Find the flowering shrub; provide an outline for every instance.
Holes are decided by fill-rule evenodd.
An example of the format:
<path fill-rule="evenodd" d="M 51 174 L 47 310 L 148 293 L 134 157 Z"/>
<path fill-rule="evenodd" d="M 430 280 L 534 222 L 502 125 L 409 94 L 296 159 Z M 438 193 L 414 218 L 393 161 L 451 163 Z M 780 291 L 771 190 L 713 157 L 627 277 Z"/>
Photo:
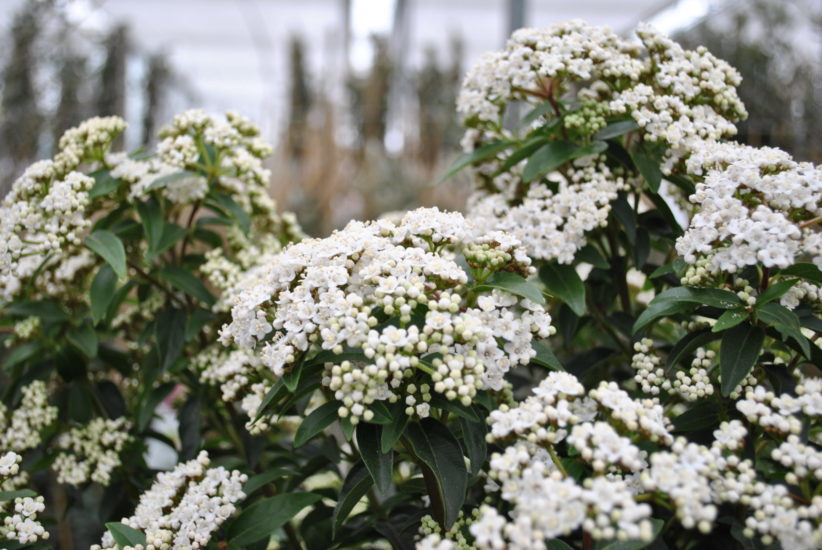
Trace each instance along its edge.
<path fill-rule="evenodd" d="M 68 133 L 56 158 L 36 164 L 16 183 L 0 215 L 5 391 L 0 417 L 1 535 L 21 545 L 54 541 L 103 548 L 293 548 L 379 547 L 437 549 L 822 548 L 822 348 L 821 170 L 775 149 L 758 149 L 725 141 L 746 112 L 736 94 L 737 72 L 705 50 L 687 51 L 647 26 L 639 28 L 639 43 L 574 21 L 543 30 L 520 29 L 502 52 L 488 54 L 466 77 L 458 107 L 467 131 L 455 170 L 468 167 L 477 185 L 466 215 L 425 208 L 371 222 L 355 221 L 324 239 L 303 239 L 292 217 L 275 213 L 261 159 L 269 152 L 250 123 L 230 113 L 224 120 L 189 111 L 163 130 L 156 154 L 119 155 L 107 151 L 123 121 L 97 118 Z M 176 451 L 176 465 L 160 468 L 145 447 L 154 440 Z M 153 418 L 162 407 L 176 411 L 178 428 L 166 434 Z"/>

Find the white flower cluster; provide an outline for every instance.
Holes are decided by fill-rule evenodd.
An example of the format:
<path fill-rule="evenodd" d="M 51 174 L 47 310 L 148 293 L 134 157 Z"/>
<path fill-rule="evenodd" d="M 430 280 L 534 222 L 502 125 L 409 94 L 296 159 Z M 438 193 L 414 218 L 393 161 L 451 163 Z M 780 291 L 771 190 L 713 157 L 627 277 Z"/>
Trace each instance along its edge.
<path fill-rule="evenodd" d="M 222 467 L 209 468 L 210 460 L 206 452 L 202 451 L 196 459 L 177 465 L 173 471 L 160 473 L 151 488 L 141 495 L 139 504 L 131 517 L 122 519 L 121 523 L 143 532 L 146 536 L 146 550 L 169 550 L 173 548 L 205 548 L 215 530 L 234 513 L 237 503 L 245 498 L 242 488 L 248 477 L 238 471 L 229 471 Z M 91 550 L 114 549 L 118 547 L 108 531 L 103 537 L 101 545 L 93 545 Z"/>
<path fill-rule="evenodd" d="M 689 263 L 694 264 L 702 258 L 708 259 L 710 269 L 731 273 L 750 265 L 785 268 L 806 257 L 822 268 L 822 234 L 814 228 L 822 215 L 822 169 L 811 164 L 795 162 L 787 153 L 772 148 L 755 148 L 738 144 L 707 141 L 698 144 L 686 162 L 689 173 L 703 176 L 690 200 L 699 207 L 686 231 L 677 241 L 677 251 Z"/>
<path fill-rule="evenodd" d="M 613 174 L 602 156 L 591 155 L 574 161 L 564 174 L 556 173 L 550 177 L 556 181 L 556 191 L 544 183 L 532 183 L 519 203 L 515 198 L 521 182 L 506 173 L 494 179 L 495 193 L 475 193 L 469 200 L 469 217 L 480 231 L 502 230 L 516 235 L 523 243 L 532 257 L 544 259 L 555 259 L 561 263 L 572 263 L 575 254 L 585 243 L 586 232 L 606 224 L 610 210 L 610 203 L 616 198 L 619 191 L 629 187 L 624 177 Z"/>
<path fill-rule="evenodd" d="M 114 419 L 96 417 L 85 426 L 74 428 L 60 435 L 57 442 L 57 448 L 64 451 L 57 455 L 52 465 L 57 475 L 58 482 L 78 486 L 91 481 L 106 486 L 110 481 L 111 473 L 121 465 L 120 454 L 124 447 L 132 438 L 129 433 L 130 424 L 125 417 Z"/>
<path fill-rule="evenodd" d="M 56 420 L 58 412 L 57 408 L 48 404 L 48 395 L 46 384 L 42 381 L 35 381 L 22 388 L 22 396 L 19 406 L 11 412 L 0 402 L 0 450 L 20 452 L 37 447 L 41 441 L 41 431 Z"/>
<path fill-rule="evenodd" d="M 527 364 L 535 354 L 531 345 L 533 336 L 546 337 L 552 333 L 551 318 L 542 306 L 504 291 L 469 292 L 467 271 L 455 260 L 460 251 L 475 276 L 486 278 L 494 272 L 510 271 L 527 277 L 534 272 L 528 257 L 516 239 L 499 231 L 474 238 L 471 227 L 460 214 L 442 212 L 434 208 L 409 212 L 398 225 L 385 220 L 370 223 L 354 222 L 323 240 L 307 240 L 289 247 L 265 268 L 240 283 L 232 313 L 232 322 L 221 329 L 222 342 L 257 350 L 265 368 L 260 370 L 261 382 L 279 378 L 319 350 L 327 352 L 323 382 L 342 403 L 339 413 L 357 423 L 360 418 L 371 419 L 370 404 L 377 400 L 404 401 L 410 414 L 427 416 L 432 393 L 469 405 L 479 389 L 502 389 L 504 374 L 514 365 Z M 348 348 L 361 351 L 360 357 L 333 361 Z"/>
<path fill-rule="evenodd" d="M 497 140 L 512 138 L 503 127 L 503 116 L 509 102 L 520 101 L 550 105 L 554 110 L 536 118 L 532 126 L 546 125 L 564 110 L 560 103 L 571 94 L 580 102 L 580 109 L 563 113 L 563 127 L 587 136 L 601 129 L 608 119 L 634 119 L 644 140 L 667 145 L 665 170 L 669 172 L 694 141 L 727 137 L 737 133 L 733 122 L 747 115 L 735 91 L 741 79 L 734 69 L 705 50 L 688 51 L 645 24 L 638 29 L 640 44 L 622 38 L 606 28 L 592 27 L 578 20 L 542 29 L 521 29 L 514 32 L 503 51 L 487 53 L 466 75 L 458 100 L 458 111 L 467 129 L 461 145 L 469 153 Z M 608 168 L 603 157 L 595 155 L 568 163 L 566 169 L 548 176 L 554 182 L 550 187 L 541 180 L 525 182 L 522 175 L 525 159 L 508 167 L 505 162 L 515 152 L 512 146 L 476 166 L 477 191 L 470 201 L 470 215 L 485 226 L 513 232 L 523 241 L 532 257 L 570 263 L 575 252 L 585 243 L 584 234 L 606 221 L 617 192 L 642 182 L 638 178 L 626 176 L 620 168 Z"/>
<path fill-rule="evenodd" d="M 632 399 L 614 383 L 605 383 L 586 393 L 575 377 L 566 373 L 552 373 L 518 407 L 504 407 L 489 414 L 489 440 L 503 445 L 503 451 L 492 454 L 486 491 L 507 503 L 500 507 L 482 505 L 478 519 L 468 527 L 478 548 L 545 549 L 550 538 L 565 535 L 581 527 L 595 539 L 646 540 L 651 536 L 651 508 L 646 502 L 661 498 L 674 506 L 677 519 L 683 527 L 709 533 L 717 520 L 719 507 L 727 503 L 743 510 L 745 537 L 759 536 L 765 545 L 778 540 L 783 548 L 814 549 L 822 546 L 822 497 L 814 495 L 822 474 L 822 454 L 815 443 L 801 441 L 802 422 L 799 413 L 813 428 L 822 414 L 822 379 L 800 378 L 795 394 L 776 395 L 759 385 L 736 404 L 744 415 L 782 441 L 769 452 L 772 459 L 788 469 L 786 483 L 803 487 L 807 498 L 791 498 L 786 485 L 768 483 L 759 477 L 752 461 L 742 457 L 748 430 L 741 420 L 724 421 L 714 433 L 714 441 L 707 446 L 672 437 L 661 407 L 652 401 Z M 565 472 L 570 461 L 583 461 L 593 469 L 579 482 Z M 556 450 L 568 448 L 568 458 L 560 458 Z M 641 342 L 639 351 L 650 350 L 648 342 Z M 647 446 L 649 439 L 658 445 Z"/>
<path fill-rule="evenodd" d="M 15 541 L 23 545 L 50 538 L 49 534 L 37 519 L 37 515 L 45 509 L 42 496 L 34 497 L 25 497 L 17 497 L 11 502 L 0 503 L 0 517 L 2 517 L 2 525 L 0 525 L 0 538 Z M 20 455 L 10 451 L 0 456 L 0 478 L 3 488 L 10 476 L 16 476 L 19 471 L 19 464 L 22 459 Z M 9 504 L 13 504 L 13 508 L 9 511 L 7 508 Z"/>
<path fill-rule="evenodd" d="M 91 218 L 86 211 L 91 201 L 88 193 L 95 181 L 77 170 L 84 163 L 100 160 L 111 141 L 125 129 L 125 123 L 119 117 L 91 118 L 79 126 L 66 132 L 59 142 L 59 150 L 54 159 L 36 162 L 15 182 L 0 207 L 0 303 L 12 300 L 21 290 L 24 282 L 38 271 L 42 264 L 47 263 L 49 268 L 40 270 L 41 284 L 51 295 L 59 292 L 64 286 L 60 281 L 85 266 L 87 258 L 79 253 L 81 241 L 91 224 Z"/>

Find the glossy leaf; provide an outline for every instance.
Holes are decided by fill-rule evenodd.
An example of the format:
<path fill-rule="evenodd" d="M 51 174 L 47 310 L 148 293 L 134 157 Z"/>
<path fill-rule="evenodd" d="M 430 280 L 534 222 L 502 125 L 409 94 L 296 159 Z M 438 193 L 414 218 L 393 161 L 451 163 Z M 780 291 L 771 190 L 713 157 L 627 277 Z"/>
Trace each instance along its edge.
<path fill-rule="evenodd" d="M 586 291 L 585 286 L 573 266 L 563 264 L 551 263 L 546 263 L 539 269 L 539 275 L 549 292 L 567 304 L 577 316 L 584 316 L 586 309 Z"/>
<path fill-rule="evenodd" d="M 118 279 L 112 267 L 108 264 L 102 264 L 92 282 L 90 289 L 90 308 L 93 321 L 95 325 L 105 318 L 106 314 L 115 294 Z"/>
<path fill-rule="evenodd" d="M 722 387 L 722 395 L 727 396 L 740 384 L 751 371 L 759 356 L 764 339 L 764 332 L 761 328 L 753 326 L 748 323 L 743 323 L 724 332 L 720 348 L 720 367 Z"/>
<path fill-rule="evenodd" d="M 739 309 L 733 309 L 725 311 L 716 321 L 716 322 L 712 328 L 712 332 L 720 332 L 737 325 L 748 318 L 749 314 L 746 310 L 741 308 Z"/>
<path fill-rule="evenodd" d="M 232 545 L 241 546 L 249 545 L 265 539 L 274 533 L 303 509 L 315 503 L 322 497 L 318 494 L 303 492 L 296 493 L 286 493 L 263 499 L 256 502 L 244 510 L 229 526 L 227 530 L 227 539 Z"/>
<path fill-rule="evenodd" d="M 391 406 L 391 410 L 392 422 L 383 426 L 380 441 L 380 448 L 383 453 L 387 453 L 395 446 L 402 436 L 409 422 L 409 417 L 404 413 L 405 405 L 400 401 Z"/>
<path fill-rule="evenodd" d="M 757 314 L 760 320 L 768 324 L 777 330 L 785 339 L 790 338 L 797 342 L 801 348 L 804 355 L 810 359 L 811 356 L 810 344 L 808 340 L 801 332 L 800 320 L 794 312 L 776 303 L 771 302 L 766 304 L 757 310 Z"/>
<path fill-rule="evenodd" d="M 655 193 L 657 193 L 662 180 L 662 172 L 657 162 L 649 157 L 647 154 L 641 151 L 635 151 L 631 156 L 638 171 L 648 184 L 649 188 Z"/>
<path fill-rule="evenodd" d="M 490 276 L 481 284 L 474 289 L 478 292 L 499 289 L 534 302 L 541 305 L 545 305 L 545 300 L 539 288 L 534 283 L 530 282 L 518 274 L 506 271 L 498 271 Z"/>
<path fill-rule="evenodd" d="M 377 490 L 384 495 L 388 494 L 392 484 L 393 460 L 393 450 L 383 453 L 380 446 L 382 427 L 372 423 L 360 422 L 356 428 L 356 438 L 361 457 L 373 480 Z"/>
<path fill-rule="evenodd" d="M 598 141 L 586 146 L 580 146 L 573 142 L 560 140 L 550 142 L 536 150 L 527 162 L 523 172 L 523 178 L 527 183 L 558 168 L 570 160 L 584 156 L 601 152 L 608 148 L 604 141 Z"/>
<path fill-rule="evenodd" d="M 315 409 L 300 423 L 295 435 L 293 444 L 295 448 L 302 446 L 319 433 L 339 419 L 338 410 L 341 404 L 339 401 L 332 401 L 326 403 Z"/>
<path fill-rule="evenodd" d="M 544 341 L 532 340 L 531 344 L 533 349 L 536 351 L 536 356 L 531 361 L 533 362 L 557 371 L 563 371 L 565 370 L 549 346 Z"/>
<path fill-rule="evenodd" d="M 624 120 L 611 123 L 601 130 L 593 135 L 593 138 L 597 140 L 605 140 L 620 136 L 639 128 L 638 124 L 632 119 Z"/>
<path fill-rule="evenodd" d="M 348 473 L 341 488 L 338 501 L 334 510 L 332 517 L 332 537 L 336 538 L 336 534 L 353 509 L 373 484 L 373 480 L 363 462 L 357 462 Z"/>
<path fill-rule="evenodd" d="M 126 267 L 126 259 L 125 250 L 122 242 L 113 232 L 106 230 L 96 230 L 85 239 L 86 245 L 106 261 L 120 278 L 124 278 L 127 274 Z"/>
<path fill-rule="evenodd" d="M 133 547 L 138 545 L 145 546 L 146 544 L 146 536 L 141 532 L 131 527 L 118 522 L 110 522 L 105 524 L 106 527 L 111 534 L 118 546 L 122 548 L 128 546 Z"/>
<path fill-rule="evenodd" d="M 204 304 L 211 306 L 216 302 L 215 298 L 205 286 L 202 281 L 187 270 L 173 266 L 169 266 L 162 269 L 158 272 L 159 276 L 170 283 L 176 288 L 197 299 Z"/>
<path fill-rule="evenodd" d="M 493 156 L 511 146 L 511 143 L 506 141 L 496 141 L 483 146 L 470 153 L 465 153 L 461 155 L 454 161 L 446 172 L 434 183 L 437 185 L 448 179 L 461 170 L 468 166 L 479 162 Z"/>
<path fill-rule="evenodd" d="M 98 170 L 89 174 L 96 181 L 88 193 L 90 199 L 92 199 L 109 194 L 119 188 L 122 182 L 122 179 L 114 178 L 108 170 Z"/>
<path fill-rule="evenodd" d="M 406 436 L 411 450 L 421 464 L 426 466 L 423 471 L 432 505 L 434 518 L 448 529 L 456 520 L 465 498 L 468 480 L 468 475 L 461 449 L 457 441 L 445 425 L 432 418 L 426 418 L 418 422 L 411 422 L 406 429 Z"/>
<path fill-rule="evenodd" d="M 68 341 L 80 351 L 88 358 L 92 358 L 97 355 L 98 339 L 96 332 L 90 323 L 87 321 L 68 332 L 66 336 Z"/>
<path fill-rule="evenodd" d="M 756 297 L 756 306 L 761 306 L 766 304 L 781 297 L 797 283 L 800 281 L 797 279 L 784 279 L 768 286 L 768 288 Z"/>
<path fill-rule="evenodd" d="M 658 318 L 682 312 L 694 307 L 693 304 L 707 305 L 723 309 L 730 309 L 742 307 L 742 302 L 736 294 L 727 290 L 704 288 L 676 287 L 667 290 L 655 296 L 648 306 L 640 315 L 634 325 L 633 332 L 637 332 Z"/>

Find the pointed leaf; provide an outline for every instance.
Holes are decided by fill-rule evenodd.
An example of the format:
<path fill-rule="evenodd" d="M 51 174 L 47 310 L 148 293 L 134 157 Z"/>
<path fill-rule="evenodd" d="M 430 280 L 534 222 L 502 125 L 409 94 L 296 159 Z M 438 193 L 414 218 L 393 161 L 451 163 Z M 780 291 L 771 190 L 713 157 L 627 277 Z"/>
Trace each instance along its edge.
<path fill-rule="evenodd" d="M 724 332 L 720 348 L 720 366 L 722 395 L 727 396 L 739 385 L 752 370 L 759 356 L 764 339 L 764 332 L 761 328 L 752 326 L 748 323 L 743 323 Z"/>
<path fill-rule="evenodd" d="M 210 306 L 214 304 L 216 300 L 200 279 L 195 276 L 188 270 L 172 266 L 161 269 L 158 273 L 160 277 L 172 284 L 176 288 L 181 291 L 196 298 L 203 303 Z"/>
<path fill-rule="evenodd" d="M 436 186 L 446 180 L 461 170 L 468 166 L 490 157 L 498 153 L 511 146 L 511 143 L 506 141 L 496 141 L 483 146 L 470 153 L 464 153 L 455 160 L 446 172 L 435 183 Z"/>
<path fill-rule="evenodd" d="M 387 495 L 392 485 L 393 457 L 393 451 L 389 450 L 386 454 L 382 452 L 380 446 L 382 426 L 369 423 L 361 422 L 356 429 L 357 444 L 359 448 L 360 455 L 373 480 L 377 490 L 383 495 Z"/>
<path fill-rule="evenodd" d="M 81 326 L 74 329 L 67 333 L 67 340 L 88 358 L 92 358 L 97 355 L 98 341 L 97 335 L 90 323 L 86 320 Z"/>
<path fill-rule="evenodd" d="M 496 289 L 502 290 L 520 297 L 524 298 L 541 305 L 545 305 L 545 301 L 538 287 L 521 276 L 512 272 L 504 271 L 498 271 L 490 276 L 481 284 L 474 289 L 478 292 Z"/>
<path fill-rule="evenodd" d="M 105 316 L 114 296 L 118 279 L 112 267 L 108 264 L 102 264 L 92 282 L 90 289 L 90 308 L 93 321 L 95 325 L 101 321 Z"/>
<path fill-rule="evenodd" d="M 723 331 L 737 325 L 747 319 L 749 315 L 747 311 L 741 308 L 739 309 L 733 309 L 725 311 L 717 320 L 712 329 L 714 333 Z"/>
<path fill-rule="evenodd" d="M 593 135 L 593 138 L 599 140 L 605 140 L 620 136 L 639 128 L 638 124 L 632 118 L 627 120 L 623 120 L 611 123 L 601 130 Z"/>
<path fill-rule="evenodd" d="M 312 411 L 302 422 L 297 429 L 294 439 L 293 446 L 296 448 L 302 446 L 319 433 L 339 419 L 338 410 L 341 404 L 340 402 L 335 400 L 324 404 Z"/>
<path fill-rule="evenodd" d="M 565 370 L 549 346 L 544 341 L 532 340 L 531 345 L 536 352 L 536 356 L 531 361 L 533 362 L 557 371 L 563 371 Z"/>
<path fill-rule="evenodd" d="M 122 241 L 115 234 L 110 231 L 104 230 L 98 230 L 87 236 L 85 240 L 86 245 L 93 251 L 103 258 L 114 270 L 118 277 L 123 278 L 127 275 L 126 266 L 126 259 L 125 250 Z"/>
<path fill-rule="evenodd" d="M 232 545 L 241 546 L 246 546 L 268 538 L 304 508 L 311 505 L 320 500 L 321 495 L 313 493 L 299 492 L 297 493 L 286 493 L 260 500 L 244 510 L 229 526 L 227 530 L 227 539 Z"/>
<path fill-rule="evenodd" d="M 540 268 L 539 275 L 549 292 L 567 304 L 577 316 L 584 316 L 586 309 L 585 286 L 574 268 L 569 265 L 554 263 L 546 263 Z"/>
<path fill-rule="evenodd" d="M 128 546 L 133 547 L 139 545 L 146 546 L 146 538 L 143 533 L 131 527 L 118 522 L 110 522 L 105 524 L 106 527 L 111 534 L 115 541 L 121 548 Z"/>
<path fill-rule="evenodd" d="M 432 418 L 426 418 L 418 423 L 414 422 L 409 424 L 406 430 L 406 436 L 413 453 L 426 467 L 423 471 L 431 500 L 435 519 L 449 529 L 455 521 L 464 502 L 468 481 L 468 475 L 459 443 L 445 426 Z"/>
<path fill-rule="evenodd" d="M 373 480 L 363 462 L 357 462 L 351 469 L 347 475 L 343 483 L 338 501 L 332 516 L 332 537 L 336 539 L 336 533 L 356 505 L 367 492 L 369 488 L 373 485 Z"/>
<path fill-rule="evenodd" d="M 148 257 L 151 258 L 156 255 L 156 250 L 162 236 L 164 222 L 163 214 L 160 206 L 155 197 L 150 197 L 146 202 L 137 202 L 135 206 L 139 214 L 148 246 Z"/>
<path fill-rule="evenodd" d="M 567 162 L 576 158 L 601 152 L 608 148 L 604 141 L 599 141 L 587 146 L 580 146 L 573 142 L 560 140 L 551 142 L 536 150 L 527 163 L 523 171 L 523 180 L 529 182 L 554 170 Z"/>
<path fill-rule="evenodd" d="M 400 401 L 391 407 L 391 412 L 392 422 L 383 426 L 380 443 L 380 448 L 383 453 L 389 452 L 401 438 L 409 422 L 409 418 L 404 412 L 405 407 L 404 402 Z"/>
<path fill-rule="evenodd" d="M 784 280 L 784 279 L 768 286 L 768 288 L 756 297 L 756 305 L 759 306 L 766 304 L 781 297 L 800 280 L 796 279 L 792 279 Z"/>

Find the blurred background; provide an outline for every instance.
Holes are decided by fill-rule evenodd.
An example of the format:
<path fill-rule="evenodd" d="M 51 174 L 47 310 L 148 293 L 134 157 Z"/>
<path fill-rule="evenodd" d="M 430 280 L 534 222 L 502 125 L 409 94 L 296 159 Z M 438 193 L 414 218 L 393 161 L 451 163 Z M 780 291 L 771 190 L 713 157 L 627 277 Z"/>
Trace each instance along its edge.
<path fill-rule="evenodd" d="M 462 75 L 485 51 L 501 48 L 512 29 L 577 18 L 629 35 L 639 21 L 650 21 L 689 47 L 703 45 L 738 68 L 745 78 L 740 93 L 752 116 L 739 127 L 742 142 L 783 147 L 799 159 L 822 162 L 822 1 L 815 0 L 0 0 L 0 196 L 30 161 L 50 155 L 61 132 L 90 116 L 118 114 L 130 122 L 120 147 L 130 150 L 151 142 L 155 133 L 173 114 L 194 106 L 215 112 L 233 109 L 253 119 L 276 148 L 270 162 L 273 194 L 282 207 L 295 211 L 308 233 L 322 236 L 353 218 L 368 219 L 389 211 L 424 205 L 461 209 L 468 189 L 458 176 L 439 186 L 430 185 L 458 153 L 460 131 L 454 105 Z"/>

